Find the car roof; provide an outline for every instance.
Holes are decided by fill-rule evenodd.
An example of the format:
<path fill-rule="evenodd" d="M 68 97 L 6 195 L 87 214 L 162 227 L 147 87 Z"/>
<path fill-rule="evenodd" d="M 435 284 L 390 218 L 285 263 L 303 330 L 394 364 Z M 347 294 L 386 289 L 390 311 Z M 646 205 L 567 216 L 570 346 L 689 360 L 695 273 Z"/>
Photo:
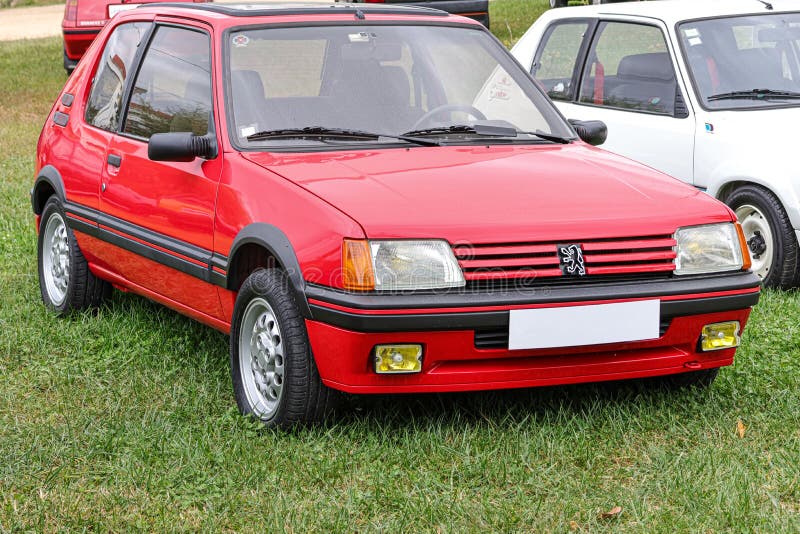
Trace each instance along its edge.
<path fill-rule="evenodd" d="M 593 17 L 607 15 L 628 15 L 659 19 L 670 25 L 681 21 L 741 14 L 765 14 L 783 12 L 800 11 L 800 4 L 795 0 L 764 0 L 773 7 L 772 11 L 763 3 L 758 0 L 660 0 L 659 1 L 631 2 L 583 6 L 579 6 L 550 10 L 548 14 L 555 19 L 581 17 Z"/>
<path fill-rule="evenodd" d="M 358 17 L 369 14 L 384 15 L 400 15 L 446 17 L 452 17 L 448 12 L 428 7 L 390 4 L 369 4 L 365 3 L 355 4 L 333 2 L 329 4 L 319 3 L 251 3 L 231 4 L 166 2 L 154 4 L 143 4 L 134 11 L 155 11 L 159 14 L 179 14 L 186 15 L 187 10 L 195 16 L 200 16 L 204 13 L 225 17 L 244 18 L 302 15 L 352 15 Z"/>

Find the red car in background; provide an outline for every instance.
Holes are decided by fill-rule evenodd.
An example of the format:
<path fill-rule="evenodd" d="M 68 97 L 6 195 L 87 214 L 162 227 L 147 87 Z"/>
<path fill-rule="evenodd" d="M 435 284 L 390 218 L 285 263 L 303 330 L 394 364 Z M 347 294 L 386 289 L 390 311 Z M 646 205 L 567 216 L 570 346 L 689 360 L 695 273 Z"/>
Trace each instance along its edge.
<path fill-rule="evenodd" d="M 63 55 L 64 67 L 68 74 L 72 73 L 77 64 L 99 32 L 114 15 L 121 11 L 131 9 L 143 4 L 158 2 L 160 0 L 66 0 L 64 15 L 62 22 L 62 30 L 64 41 L 64 50 Z M 173 0 L 177 2 L 184 2 L 203 3 L 211 0 Z"/>

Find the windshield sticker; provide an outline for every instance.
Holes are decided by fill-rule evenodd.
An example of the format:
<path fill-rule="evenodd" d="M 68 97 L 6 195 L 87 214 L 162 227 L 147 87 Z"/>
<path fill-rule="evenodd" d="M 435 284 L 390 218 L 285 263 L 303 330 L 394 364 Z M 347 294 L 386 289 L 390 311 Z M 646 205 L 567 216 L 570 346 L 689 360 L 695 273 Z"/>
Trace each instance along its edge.
<path fill-rule="evenodd" d="M 702 41 L 700 37 L 693 37 L 688 39 L 688 43 L 692 46 L 694 46 L 702 44 Z"/>
<path fill-rule="evenodd" d="M 374 35 L 366 32 L 358 32 L 360 33 L 348 34 L 349 41 L 352 43 L 365 43 L 370 41 Z"/>
<path fill-rule="evenodd" d="M 250 125 L 252 126 L 248 126 L 240 128 L 240 137 L 246 138 L 247 137 L 256 133 L 256 129 L 255 126 Z"/>
<path fill-rule="evenodd" d="M 699 37 L 699 31 L 695 28 L 688 28 L 684 30 L 684 35 L 688 38 L 695 37 Z"/>
<path fill-rule="evenodd" d="M 250 39 L 246 35 L 240 34 L 235 36 L 232 40 L 232 44 L 236 47 L 245 47 L 249 45 Z"/>

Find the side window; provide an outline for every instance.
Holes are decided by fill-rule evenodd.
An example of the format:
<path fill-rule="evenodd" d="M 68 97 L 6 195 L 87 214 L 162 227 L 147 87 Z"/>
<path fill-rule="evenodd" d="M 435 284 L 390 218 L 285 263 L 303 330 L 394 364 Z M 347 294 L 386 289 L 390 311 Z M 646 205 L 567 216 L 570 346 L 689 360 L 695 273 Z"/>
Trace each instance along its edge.
<path fill-rule="evenodd" d="M 125 81 L 130 69 L 138 47 L 151 24 L 147 23 L 129 23 L 118 26 L 109 37 L 99 63 L 92 86 L 85 113 L 85 119 L 88 123 L 105 130 L 116 131 L 119 125 Z"/>
<path fill-rule="evenodd" d="M 147 139 L 154 133 L 177 132 L 191 132 L 197 135 L 208 134 L 211 111 L 210 38 L 203 32 L 181 28 L 162 26 L 157 29 L 145 54 L 132 91 L 123 129 L 124 133 Z"/>
<path fill-rule="evenodd" d="M 580 48 L 589 25 L 589 21 L 578 21 L 574 22 L 562 23 L 548 29 L 548 33 L 538 52 L 531 71 L 532 75 L 542 84 L 550 97 L 554 100 L 571 100 L 574 96 L 574 88 L 572 84 L 573 74 L 576 62 L 580 53 Z"/>
<path fill-rule="evenodd" d="M 616 22 L 603 22 L 600 26 L 590 50 L 583 76 L 580 94 L 580 102 L 622 109 L 672 115 L 675 109 L 677 85 L 674 69 L 662 31 L 654 26 Z"/>

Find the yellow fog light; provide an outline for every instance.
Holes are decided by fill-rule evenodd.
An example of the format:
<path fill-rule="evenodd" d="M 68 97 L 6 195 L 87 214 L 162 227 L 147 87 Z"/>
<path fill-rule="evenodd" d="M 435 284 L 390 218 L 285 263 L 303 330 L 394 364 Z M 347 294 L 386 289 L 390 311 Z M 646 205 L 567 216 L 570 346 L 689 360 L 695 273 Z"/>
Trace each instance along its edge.
<path fill-rule="evenodd" d="M 729 348 L 736 347 L 740 344 L 740 338 L 739 333 L 741 324 L 737 321 L 730 321 L 728 322 L 716 323 L 703 326 L 700 341 L 701 351 L 711 351 Z"/>
<path fill-rule="evenodd" d="M 418 344 L 404 344 L 402 345 L 377 345 L 375 348 L 375 372 L 381 374 L 386 374 L 417 373 L 421 371 L 422 351 L 422 346 Z"/>

